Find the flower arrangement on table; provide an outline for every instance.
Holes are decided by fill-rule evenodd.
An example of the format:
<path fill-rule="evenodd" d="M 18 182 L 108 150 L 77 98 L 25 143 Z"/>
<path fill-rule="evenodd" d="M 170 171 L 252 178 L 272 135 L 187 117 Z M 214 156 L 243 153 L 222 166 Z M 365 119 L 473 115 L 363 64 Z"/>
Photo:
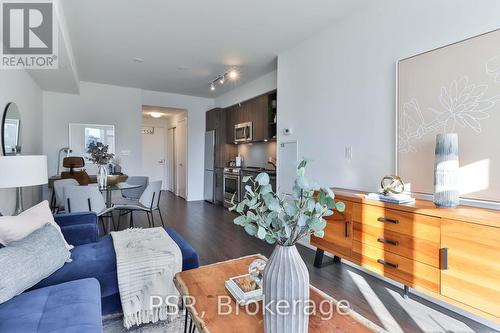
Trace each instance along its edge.
<path fill-rule="evenodd" d="M 104 165 L 109 164 L 112 159 L 113 159 L 114 155 L 113 153 L 109 153 L 109 146 L 105 145 L 101 142 L 96 142 L 92 141 L 94 142 L 90 142 L 87 148 L 87 154 L 89 154 L 90 155 L 86 158 L 89 160 L 94 163 L 98 165 Z"/>
<path fill-rule="evenodd" d="M 87 158 L 98 166 L 97 175 L 97 181 L 99 188 L 103 189 L 107 187 L 108 183 L 108 171 L 107 166 L 115 155 L 109 152 L 109 146 L 105 145 L 101 142 L 90 142 L 87 149 L 87 154 L 90 154 Z"/>

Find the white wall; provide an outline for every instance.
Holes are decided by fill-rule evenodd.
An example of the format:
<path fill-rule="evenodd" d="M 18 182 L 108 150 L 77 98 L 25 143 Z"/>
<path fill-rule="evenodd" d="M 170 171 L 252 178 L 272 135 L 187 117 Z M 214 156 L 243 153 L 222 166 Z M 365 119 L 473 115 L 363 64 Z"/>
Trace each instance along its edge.
<path fill-rule="evenodd" d="M 49 175 L 55 175 L 57 167 L 57 153 L 60 148 L 68 146 L 68 128 L 70 123 L 114 125 L 116 145 L 115 153 L 121 157 L 123 172 L 129 174 L 139 174 L 142 170 L 142 140 L 140 131 L 141 123 L 141 90 L 138 89 L 86 82 L 81 82 L 79 95 L 50 92 L 44 92 L 43 108 L 44 112 L 43 121 L 43 151 L 48 157 Z"/>
<path fill-rule="evenodd" d="M 456 0 L 424 1 L 380 0 L 373 6 L 346 18 L 278 56 L 278 142 L 285 140 L 298 140 L 299 156 L 311 158 L 309 174 L 323 184 L 327 185 L 373 191 L 377 189 L 380 178 L 395 171 L 395 135 L 396 63 L 399 59 L 499 28 L 500 2 L 495 0 Z M 344 159 L 345 146 L 353 146 L 353 157 L 351 161 Z M 282 136 L 281 129 L 292 126 L 294 135 Z"/>
<path fill-rule="evenodd" d="M 214 103 L 213 99 L 196 97 L 184 95 L 151 91 L 142 91 L 142 101 L 144 105 L 185 109 L 187 110 L 188 153 L 187 170 L 188 179 L 187 190 L 188 201 L 203 200 L 203 187 L 204 149 L 205 115 L 206 111 L 213 108 Z"/>
<path fill-rule="evenodd" d="M 22 137 L 22 152 L 26 154 L 42 154 L 42 91 L 24 70 L 0 70 L 0 118 L 3 114 L 6 103 L 15 102 L 18 106 L 21 115 Z M 5 215 L 9 215 L 14 211 L 16 198 L 15 195 L 15 189 L 0 189 L 0 212 Z M 42 195 L 41 187 L 23 188 L 24 202 L 25 208 L 31 207 L 34 204 L 40 202 Z M 1 178 L 6 175 L 0 175 Z"/>
<path fill-rule="evenodd" d="M 273 71 L 243 85 L 237 87 L 216 98 L 215 101 L 215 105 L 218 107 L 227 107 L 263 94 L 270 91 L 277 89 L 277 71 Z"/>

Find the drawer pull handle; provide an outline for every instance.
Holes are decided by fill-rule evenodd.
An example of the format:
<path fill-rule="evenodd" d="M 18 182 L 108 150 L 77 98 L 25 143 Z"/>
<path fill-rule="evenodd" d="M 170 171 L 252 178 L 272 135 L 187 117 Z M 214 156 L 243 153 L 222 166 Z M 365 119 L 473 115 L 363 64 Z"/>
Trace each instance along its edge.
<path fill-rule="evenodd" d="M 377 241 L 381 243 L 388 244 L 396 246 L 399 246 L 399 242 L 397 241 L 395 241 L 387 239 L 380 237 L 382 238 L 378 238 Z"/>
<path fill-rule="evenodd" d="M 396 224 L 400 223 L 399 222 L 399 220 L 395 219 L 380 217 L 377 220 L 380 222 L 386 222 Z"/>
<path fill-rule="evenodd" d="M 444 270 L 448 270 L 448 248 L 441 248 L 440 251 L 440 269 Z"/>
<path fill-rule="evenodd" d="M 398 268 L 398 264 L 394 264 L 386 261 L 382 259 L 378 259 L 377 262 L 388 267 L 393 268 L 391 269 L 396 269 Z"/>

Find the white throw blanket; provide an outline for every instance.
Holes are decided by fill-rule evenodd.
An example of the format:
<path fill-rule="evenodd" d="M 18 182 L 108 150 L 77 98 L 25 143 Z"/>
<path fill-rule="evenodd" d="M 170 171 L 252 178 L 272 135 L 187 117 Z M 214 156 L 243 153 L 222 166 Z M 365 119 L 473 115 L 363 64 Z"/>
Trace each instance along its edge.
<path fill-rule="evenodd" d="M 169 309 L 165 301 L 167 296 L 178 296 L 179 294 L 173 283 L 174 275 L 182 270 L 182 255 L 180 249 L 163 228 L 151 228 L 149 229 L 130 229 L 111 233 L 116 254 L 118 283 L 124 318 L 124 325 L 127 329 L 132 326 L 169 319 L 169 314 L 173 309 Z M 160 304 L 156 296 L 160 297 L 164 300 L 162 306 L 152 306 Z M 172 303 L 173 299 L 168 301 Z"/>

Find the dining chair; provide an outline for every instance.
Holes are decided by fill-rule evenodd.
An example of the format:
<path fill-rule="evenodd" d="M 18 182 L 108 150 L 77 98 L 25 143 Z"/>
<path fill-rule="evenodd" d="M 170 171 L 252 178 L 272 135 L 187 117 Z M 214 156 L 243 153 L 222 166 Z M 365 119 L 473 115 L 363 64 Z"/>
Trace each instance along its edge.
<path fill-rule="evenodd" d="M 133 212 L 145 212 L 147 216 L 149 225 L 150 227 L 154 226 L 154 211 L 158 211 L 163 228 L 165 227 L 160 208 L 159 203 L 161 195 L 161 191 L 162 181 L 152 181 L 146 188 L 140 197 L 137 204 L 118 204 L 112 207 L 116 210 L 121 211 L 120 218 L 118 222 L 118 227 L 120 224 L 121 217 L 130 214 L 129 228 L 134 226 L 133 217 Z"/>
<path fill-rule="evenodd" d="M 139 200 L 142 194 L 145 190 L 149 182 L 149 177 L 145 176 L 132 176 L 128 177 L 126 183 L 130 185 L 138 185 L 141 187 L 130 189 L 125 189 L 118 192 L 117 195 L 113 195 L 112 200 L 113 205 L 122 205 L 131 204 L 135 205 L 139 203 Z"/>
<path fill-rule="evenodd" d="M 53 196 L 51 201 L 55 203 L 53 205 L 54 211 L 54 213 L 58 213 L 65 210 L 64 191 L 65 187 L 75 186 L 79 186 L 79 184 L 77 180 L 70 178 L 66 179 L 61 179 L 53 182 Z"/>
<path fill-rule="evenodd" d="M 149 177 L 145 176 L 132 176 L 127 178 L 126 182 L 129 184 L 134 185 L 140 185 L 142 186 L 138 188 L 122 190 L 121 193 L 123 198 L 134 200 L 138 201 L 145 190 L 149 182 Z"/>
<path fill-rule="evenodd" d="M 110 230 L 109 220 L 105 224 L 103 219 L 112 219 L 113 225 L 116 231 L 116 227 L 112 212 L 114 207 L 107 208 L 104 198 L 97 186 L 71 186 L 64 188 L 65 208 L 66 212 L 70 213 L 75 212 L 84 212 L 86 211 L 95 212 L 103 225 L 104 232 L 108 233 Z"/>

